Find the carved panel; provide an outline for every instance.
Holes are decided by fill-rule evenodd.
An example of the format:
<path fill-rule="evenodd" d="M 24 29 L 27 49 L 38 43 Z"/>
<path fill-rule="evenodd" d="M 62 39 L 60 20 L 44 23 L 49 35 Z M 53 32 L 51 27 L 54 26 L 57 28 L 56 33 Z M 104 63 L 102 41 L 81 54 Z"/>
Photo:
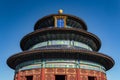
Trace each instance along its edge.
<path fill-rule="evenodd" d="M 76 69 L 66 69 L 66 73 L 69 74 L 76 74 Z"/>
<path fill-rule="evenodd" d="M 20 76 L 24 76 L 24 72 L 22 70 L 20 73 L 19 71 Z"/>
<path fill-rule="evenodd" d="M 32 70 L 28 70 L 24 72 L 27 74 L 25 75 L 33 75 L 33 74 Z"/>
<path fill-rule="evenodd" d="M 27 77 L 24 76 L 20 77 L 20 80 L 26 80 L 26 78 Z"/>
<path fill-rule="evenodd" d="M 76 80 L 76 75 L 68 75 L 68 79 L 66 80 Z"/>
<path fill-rule="evenodd" d="M 85 69 L 82 69 L 80 70 L 82 74 L 83 74 L 87 73 Z"/>
<path fill-rule="evenodd" d="M 94 70 L 93 72 L 91 69 L 90 74 L 94 74 Z"/>
<path fill-rule="evenodd" d="M 54 80 L 54 75 L 52 75 L 48 74 L 50 75 L 45 75 L 45 80 Z"/>
<path fill-rule="evenodd" d="M 103 73 L 101 73 L 101 78 L 105 78 L 106 80 L 106 75 Z"/>
<path fill-rule="evenodd" d="M 41 75 L 34 75 L 34 79 L 32 80 L 41 80 Z"/>
<path fill-rule="evenodd" d="M 82 80 L 87 80 L 87 77 L 86 76 L 82 76 Z"/>
<path fill-rule="evenodd" d="M 95 76 L 100 76 L 99 72 L 97 71 L 94 72 Z"/>
<path fill-rule="evenodd" d="M 101 78 L 99 77 L 97 77 L 97 80 L 101 80 Z"/>
<path fill-rule="evenodd" d="M 41 69 L 35 69 L 33 72 L 33 74 L 41 74 Z"/>
<path fill-rule="evenodd" d="M 52 68 L 47 68 L 49 69 L 45 69 L 45 73 L 54 73 L 54 69 Z"/>
<path fill-rule="evenodd" d="M 65 74 L 65 69 L 63 68 L 57 68 L 55 72 L 57 73 L 55 74 Z"/>

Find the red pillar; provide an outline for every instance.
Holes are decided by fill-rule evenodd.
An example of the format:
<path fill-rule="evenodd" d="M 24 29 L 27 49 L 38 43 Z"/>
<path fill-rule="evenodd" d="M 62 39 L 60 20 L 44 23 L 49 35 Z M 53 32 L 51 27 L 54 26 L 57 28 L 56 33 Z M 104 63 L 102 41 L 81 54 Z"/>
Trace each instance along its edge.
<path fill-rule="evenodd" d="M 17 76 L 18 76 L 17 80 L 20 80 L 20 72 L 18 72 Z"/>
<path fill-rule="evenodd" d="M 41 68 L 41 80 L 45 80 L 45 69 L 43 68 Z"/>
<path fill-rule="evenodd" d="M 80 72 L 79 68 L 75 69 L 77 70 L 77 80 L 80 80 Z"/>

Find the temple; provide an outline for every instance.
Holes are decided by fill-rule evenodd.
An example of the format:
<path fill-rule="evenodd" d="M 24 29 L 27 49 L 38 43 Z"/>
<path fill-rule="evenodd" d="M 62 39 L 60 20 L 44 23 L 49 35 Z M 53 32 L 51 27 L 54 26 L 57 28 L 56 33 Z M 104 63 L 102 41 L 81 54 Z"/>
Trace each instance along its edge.
<path fill-rule="evenodd" d="M 78 17 L 71 15 L 67 14 L 63 14 L 63 10 L 59 10 L 57 14 L 53 14 L 46 16 L 42 18 L 37 21 L 34 27 L 34 31 L 28 34 L 23 37 L 20 43 L 20 46 L 22 50 L 22 52 L 15 54 L 8 58 L 7 63 L 9 67 L 15 70 L 14 80 L 107 80 L 106 71 L 110 69 L 114 66 L 114 62 L 115 63 L 113 59 L 107 55 L 98 52 L 101 46 L 101 42 L 99 38 L 94 34 L 91 33 L 87 31 L 87 27 L 84 21 Z"/>

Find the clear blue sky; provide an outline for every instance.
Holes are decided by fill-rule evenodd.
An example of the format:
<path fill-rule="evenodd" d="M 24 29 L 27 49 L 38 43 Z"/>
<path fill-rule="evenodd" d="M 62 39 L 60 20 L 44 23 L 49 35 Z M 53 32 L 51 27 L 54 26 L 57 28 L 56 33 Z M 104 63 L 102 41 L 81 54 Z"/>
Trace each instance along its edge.
<path fill-rule="evenodd" d="M 114 59 L 116 64 L 115 65 L 111 70 L 107 71 L 107 76 L 108 80 L 119 80 L 120 68 L 120 0 L 0 0 L 0 55 L 1 53 L 0 60 L 0 80 L 13 80 L 14 74 L 14 70 L 10 69 L 7 65 L 6 62 L 7 58 L 16 53 L 21 52 L 19 41 L 23 38 L 23 36 L 33 31 L 33 27 L 36 21 L 40 18 L 49 14 L 56 13 L 59 9 L 63 9 L 64 11 L 64 13 L 69 14 L 75 15 L 83 19 L 86 23 L 88 27 L 88 31 L 93 33 L 97 35 L 101 40 L 102 42 L 102 46 L 99 52 L 101 52 L 110 56 Z"/>

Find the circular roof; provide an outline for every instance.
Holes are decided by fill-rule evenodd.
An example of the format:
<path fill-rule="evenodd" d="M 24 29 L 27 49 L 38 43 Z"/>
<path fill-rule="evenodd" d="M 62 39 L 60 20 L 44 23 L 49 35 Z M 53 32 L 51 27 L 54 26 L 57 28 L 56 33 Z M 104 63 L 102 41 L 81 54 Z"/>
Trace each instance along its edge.
<path fill-rule="evenodd" d="M 46 16 L 42 18 L 37 21 L 34 27 L 34 31 L 35 30 L 48 27 L 53 27 L 54 25 L 54 16 L 66 16 L 66 25 L 69 26 L 76 28 L 83 29 L 83 30 L 87 30 L 87 27 L 84 21 L 78 17 L 72 15 L 66 14 L 52 14 L 47 16 Z"/>

